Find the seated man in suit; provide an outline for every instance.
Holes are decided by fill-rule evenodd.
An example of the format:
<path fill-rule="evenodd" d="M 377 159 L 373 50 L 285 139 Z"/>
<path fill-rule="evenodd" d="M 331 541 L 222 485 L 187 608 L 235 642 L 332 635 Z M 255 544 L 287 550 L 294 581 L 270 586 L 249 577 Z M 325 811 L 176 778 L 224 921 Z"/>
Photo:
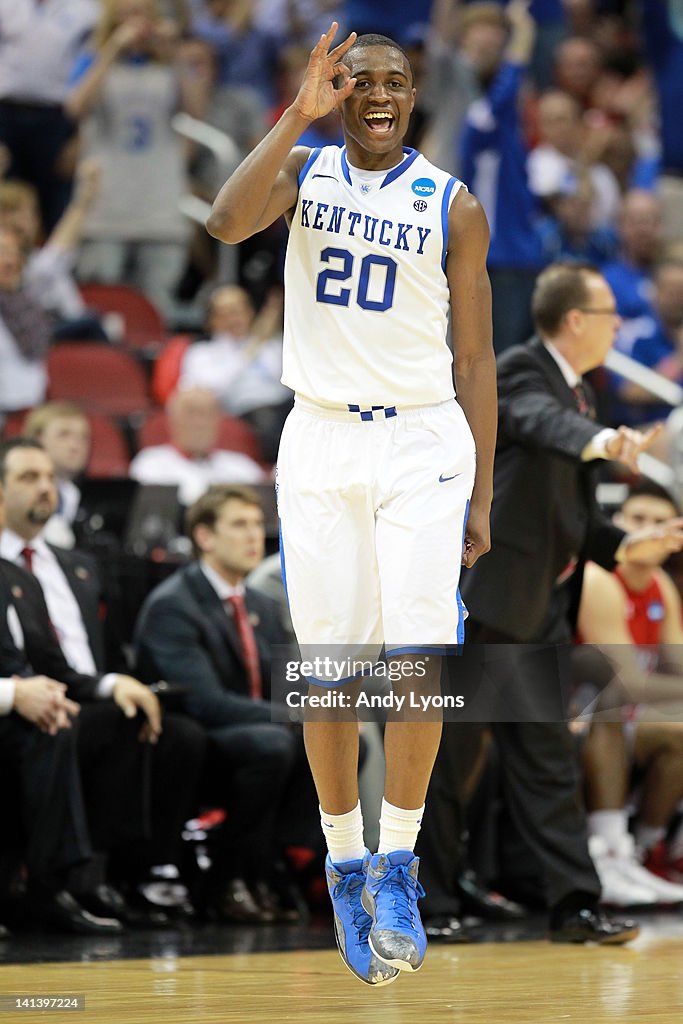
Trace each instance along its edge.
<path fill-rule="evenodd" d="M 243 584 L 245 576 L 263 559 L 265 535 L 262 509 L 257 494 L 245 486 L 213 486 L 187 511 L 186 526 L 197 560 L 165 581 L 148 597 L 137 622 L 136 641 L 139 673 L 143 679 L 163 678 L 187 687 L 185 710 L 206 728 L 209 738 L 209 756 L 213 769 L 214 794 L 228 810 L 220 851 L 215 858 L 217 908 L 225 919 L 259 918 L 259 893 L 261 907 L 272 910 L 268 885 L 277 851 L 278 828 L 293 832 L 297 817 L 309 818 L 315 835 L 316 801 L 306 766 L 301 735 L 295 728 L 271 722 L 270 689 L 271 645 L 285 642 L 276 603 Z M 297 797 L 291 810 L 287 797 Z M 256 899 L 247 899 L 249 887 Z"/>
<path fill-rule="evenodd" d="M 3 774 L 3 818 L 10 822 L 15 814 L 22 822 L 18 843 L 5 834 L 1 851 L 0 900 L 6 900 L 12 869 L 18 857 L 25 864 L 28 878 L 28 905 L 22 909 L 45 925 L 79 933 L 106 934 L 121 930 L 119 921 L 92 916 L 64 887 L 66 874 L 72 866 L 86 861 L 91 855 L 78 772 L 75 734 L 70 723 L 80 710 L 79 705 L 66 696 L 66 686 L 43 675 L 35 675 L 16 645 L 14 636 L 20 628 L 4 588 L 0 586 L 0 762 Z M 4 507 L 0 488 L 0 532 L 4 521 Z M 0 935 L 7 933 L 0 925 Z"/>
<path fill-rule="evenodd" d="M 203 765 L 205 739 L 201 730 L 185 716 L 166 715 L 162 732 L 160 702 L 150 689 L 123 672 L 107 673 L 105 635 L 100 615 L 102 602 L 95 563 L 78 553 L 51 548 L 39 534 L 56 507 L 53 464 L 41 446 L 35 441 L 16 439 L 0 444 L 0 484 L 4 493 L 7 527 L 0 537 L 0 583 L 15 609 L 25 656 L 34 668 L 67 684 L 68 693 L 83 704 L 77 727 L 78 750 L 89 827 L 96 852 L 116 852 L 119 863 L 125 858 L 129 873 L 134 853 L 137 857 L 136 870 L 144 876 L 151 864 L 178 863 L 181 825 L 192 812 L 195 786 Z M 93 869 L 73 881 L 88 909 L 107 912 L 131 925 L 165 924 L 164 914 L 136 912 L 104 879 L 104 859 L 98 857 Z M 150 786 L 153 797 L 147 809 L 145 796 Z"/>

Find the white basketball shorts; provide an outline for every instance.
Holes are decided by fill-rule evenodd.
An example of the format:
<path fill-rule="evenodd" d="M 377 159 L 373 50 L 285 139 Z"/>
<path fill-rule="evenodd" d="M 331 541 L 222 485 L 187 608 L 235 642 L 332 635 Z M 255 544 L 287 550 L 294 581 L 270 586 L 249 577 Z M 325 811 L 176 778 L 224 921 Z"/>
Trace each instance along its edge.
<path fill-rule="evenodd" d="M 475 443 L 465 415 L 455 400 L 420 408 L 327 409 L 298 397 L 283 429 L 278 460 L 277 486 L 283 572 L 294 628 L 300 645 L 386 645 L 386 654 L 415 653 L 462 642 L 465 612 L 458 590 L 466 519 L 475 473 Z"/>

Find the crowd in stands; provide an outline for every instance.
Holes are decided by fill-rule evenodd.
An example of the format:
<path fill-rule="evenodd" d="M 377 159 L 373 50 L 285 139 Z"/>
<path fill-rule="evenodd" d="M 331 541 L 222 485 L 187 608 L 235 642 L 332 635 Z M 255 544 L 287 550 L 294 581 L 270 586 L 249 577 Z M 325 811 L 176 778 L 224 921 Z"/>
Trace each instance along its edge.
<path fill-rule="evenodd" d="M 305 761 L 300 725 L 270 720 L 271 647 L 292 640 L 270 514 L 279 437 L 294 396 L 281 384 L 284 223 L 238 246 L 231 261 L 185 211 L 184 199 L 212 202 L 226 169 L 212 153 L 174 130 L 180 112 L 229 135 L 238 154 L 250 152 L 294 96 L 311 47 L 335 17 L 344 29 L 390 35 L 409 53 L 418 92 L 408 143 L 467 184 L 488 214 L 496 353 L 532 336 L 531 295 L 540 270 L 567 257 L 596 264 L 614 292 L 620 323 L 615 349 L 683 388 L 683 16 L 674 0 L 508 0 L 423 0 L 405 4 L 376 0 L 0 0 L 0 743 L 17 781 L 1 813 L 25 820 L 20 846 L 0 844 L 0 922 L 41 921 L 59 929 L 92 933 L 168 925 L 171 918 L 209 915 L 230 923 L 292 922 L 307 915 L 307 886 L 322 864 L 315 795 Z M 683 732 L 674 722 L 634 725 L 631 739 L 611 722 L 576 725 L 594 857 L 606 900 L 620 907 L 683 903 Z M 510 921 L 524 908 L 489 891 L 513 878 L 516 837 L 498 835 L 500 850 L 482 835 L 504 769 L 488 736 L 470 776 L 456 780 L 464 811 L 453 827 L 464 837 L 452 868 L 462 911 Z M 657 565 L 645 581 L 587 575 L 581 632 L 586 644 L 630 644 L 621 594 L 656 583 L 649 605 L 667 626 L 644 643 L 679 645 L 680 599 L 675 585 Z M 594 378 L 604 425 L 647 425 L 667 418 L 673 405 L 639 377 L 602 369 Z M 683 488 L 676 418 L 656 450 L 666 491 L 643 491 L 644 516 L 675 515 Z M 328 114 L 299 140 L 310 147 L 341 144 L 338 118 Z M 435 909 L 432 937 L 462 941 L 457 909 Z M 161 878 L 180 879 L 184 896 L 163 907 L 146 896 Z M 148 486 L 163 507 L 152 526 L 135 511 Z M 202 871 L 189 839 L 208 832 L 211 868 Z M 631 768 L 639 780 L 635 843 L 628 827 Z M 602 635 L 590 602 L 607 608 L 606 592 L 616 611 Z M 507 894 L 540 905 L 543 893 L 510 883 Z M 662 684 L 667 701 L 683 683 L 677 663 Z M 125 594 L 131 559 L 140 565 L 135 587 Z"/>

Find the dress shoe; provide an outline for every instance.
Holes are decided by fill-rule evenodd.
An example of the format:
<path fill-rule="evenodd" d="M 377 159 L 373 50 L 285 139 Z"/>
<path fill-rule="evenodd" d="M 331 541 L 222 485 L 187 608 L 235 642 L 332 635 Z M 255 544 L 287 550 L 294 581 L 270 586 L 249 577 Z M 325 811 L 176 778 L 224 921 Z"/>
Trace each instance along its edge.
<path fill-rule="evenodd" d="M 251 892 L 259 907 L 269 915 L 274 923 L 301 923 L 303 916 L 299 909 L 276 890 L 268 881 L 260 880 L 250 885 Z"/>
<path fill-rule="evenodd" d="M 455 915 L 444 914 L 425 919 L 424 924 L 427 937 L 432 942 L 453 944 L 470 942 L 471 938 L 461 922 Z"/>
<path fill-rule="evenodd" d="M 273 917 L 270 912 L 261 908 L 242 878 L 233 878 L 225 885 L 214 903 L 214 907 L 220 920 L 225 923 L 260 924 L 273 922 Z"/>
<path fill-rule="evenodd" d="M 121 932 L 123 927 L 119 920 L 109 917 L 95 916 L 81 906 L 68 890 L 59 890 L 32 904 L 33 911 L 42 924 L 49 928 L 59 931 L 81 934 L 113 934 Z"/>
<path fill-rule="evenodd" d="M 508 899 L 500 893 L 487 889 L 478 878 L 473 870 L 467 868 L 459 877 L 456 884 L 461 901 L 463 911 L 472 915 L 490 920 L 505 921 L 519 920 L 527 916 L 525 908 L 520 904 Z"/>
<path fill-rule="evenodd" d="M 168 928 L 172 924 L 168 915 L 159 910 L 149 910 L 131 906 L 120 891 L 108 884 L 100 884 L 90 891 L 76 894 L 79 903 L 92 914 L 102 917 L 114 918 L 122 922 L 126 927 L 136 929 Z"/>
<path fill-rule="evenodd" d="M 602 912 L 589 908 L 584 908 L 568 915 L 557 922 L 551 922 L 549 937 L 552 942 L 563 943 L 585 943 L 589 942 L 605 945 L 620 945 L 636 938 L 640 930 L 638 924 L 632 920 L 614 920 Z"/>

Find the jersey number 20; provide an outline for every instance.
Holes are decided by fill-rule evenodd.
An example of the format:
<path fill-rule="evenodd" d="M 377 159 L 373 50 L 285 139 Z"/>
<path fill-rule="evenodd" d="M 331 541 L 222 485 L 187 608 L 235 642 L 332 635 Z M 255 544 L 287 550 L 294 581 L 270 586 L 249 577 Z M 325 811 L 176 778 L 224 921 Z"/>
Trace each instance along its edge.
<path fill-rule="evenodd" d="M 385 311 L 391 307 L 393 303 L 397 264 L 391 257 L 369 254 L 362 258 L 356 296 L 356 303 L 365 310 L 378 311 Z M 335 288 L 334 282 L 346 282 L 352 277 L 354 257 L 348 250 L 328 247 L 321 251 L 321 262 L 341 261 L 341 266 L 328 268 L 320 272 L 317 279 L 316 298 L 318 302 L 348 307 L 351 296 L 351 288 L 347 287 Z M 375 274 L 384 274 L 384 285 L 382 297 L 378 299 L 369 299 L 368 294 L 372 272 L 376 267 Z"/>

